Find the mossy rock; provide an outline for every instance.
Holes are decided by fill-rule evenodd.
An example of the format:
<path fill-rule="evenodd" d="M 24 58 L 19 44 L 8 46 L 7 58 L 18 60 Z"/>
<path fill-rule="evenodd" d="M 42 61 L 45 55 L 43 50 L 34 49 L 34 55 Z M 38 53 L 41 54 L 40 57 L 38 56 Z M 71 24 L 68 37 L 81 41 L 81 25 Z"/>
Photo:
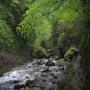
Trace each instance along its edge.
<path fill-rule="evenodd" d="M 64 59 L 63 58 L 59 60 L 58 61 L 59 66 L 60 65 L 64 65 L 66 63 Z"/>
<path fill-rule="evenodd" d="M 47 50 L 45 49 L 46 48 L 40 47 L 38 51 L 36 52 L 36 56 L 35 57 L 39 59 L 44 58 L 48 58 Z"/>
<path fill-rule="evenodd" d="M 64 56 L 64 57 L 66 60 L 74 58 L 72 57 L 74 56 L 80 51 L 75 47 L 73 46 L 69 48 L 69 49 Z"/>

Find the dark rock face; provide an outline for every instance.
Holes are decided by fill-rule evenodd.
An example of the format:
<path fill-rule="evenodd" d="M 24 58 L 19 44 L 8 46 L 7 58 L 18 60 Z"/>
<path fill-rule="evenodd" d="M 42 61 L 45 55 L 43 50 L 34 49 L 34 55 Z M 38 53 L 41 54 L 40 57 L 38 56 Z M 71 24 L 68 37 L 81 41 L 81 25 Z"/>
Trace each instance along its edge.
<path fill-rule="evenodd" d="M 15 80 L 12 82 L 16 84 L 20 82 L 21 81 Z"/>
<path fill-rule="evenodd" d="M 66 69 L 64 69 L 64 74 L 62 75 L 63 77 L 57 82 L 58 88 L 57 86 L 57 90 L 83 90 L 80 88 L 82 88 L 83 80 L 82 71 L 80 65 L 81 56 L 79 54 L 77 57 L 73 58 L 74 59 L 68 62 L 67 63 Z M 60 88 L 61 89 L 59 89 L 59 88 Z"/>
<path fill-rule="evenodd" d="M 46 69 L 41 72 L 49 72 L 49 68 Z"/>

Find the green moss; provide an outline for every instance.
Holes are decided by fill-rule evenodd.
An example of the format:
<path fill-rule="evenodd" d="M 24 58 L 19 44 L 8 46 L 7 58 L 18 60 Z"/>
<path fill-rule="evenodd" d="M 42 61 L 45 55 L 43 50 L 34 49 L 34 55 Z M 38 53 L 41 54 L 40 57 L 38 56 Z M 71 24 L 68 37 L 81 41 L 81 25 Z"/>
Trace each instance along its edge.
<path fill-rule="evenodd" d="M 10 28 L 7 24 L 6 21 L 2 20 L 0 20 L 0 49 L 8 49 L 8 50 L 12 49 L 10 50 L 14 49 L 15 50 L 17 46 L 16 46 L 15 42 L 15 38 L 13 33 Z"/>
<path fill-rule="evenodd" d="M 34 57 L 41 58 L 47 58 L 48 56 L 48 54 L 46 49 L 42 47 L 40 47 L 37 49 L 36 50 L 33 54 Z"/>
<path fill-rule="evenodd" d="M 74 46 L 70 47 L 69 49 L 64 56 L 64 58 L 68 58 L 67 59 L 71 58 L 78 52 L 80 51 Z"/>
<path fill-rule="evenodd" d="M 58 64 L 61 65 L 65 65 L 66 63 L 64 59 L 60 59 L 59 61 L 58 59 Z"/>
<path fill-rule="evenodd" d="M 18 65 L 22 64 L 23 61 L 21 59 L 17 54 L 15 57 L 15 64 Z"/>

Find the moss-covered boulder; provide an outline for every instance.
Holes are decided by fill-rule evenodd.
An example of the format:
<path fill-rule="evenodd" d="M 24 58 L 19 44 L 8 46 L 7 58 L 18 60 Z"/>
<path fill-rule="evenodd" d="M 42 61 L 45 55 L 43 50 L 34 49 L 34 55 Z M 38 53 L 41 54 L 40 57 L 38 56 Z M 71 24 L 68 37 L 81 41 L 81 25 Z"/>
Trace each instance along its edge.
<path fill-rule="evenodd" d="M 38 51 L 37 50 L 35 58 L 41 59 L 42 58 L 48 58 L 48 54 L 46 49 L 42 47 L 40 47 Z"/>
<path fill-rule="evenodd" d="M 64 65 L 65 63 L 64 59 L 63 58 L 59 60 L 56 62 L 60 65 Z"/>
<path fill-rule="evenodd" d="M 79 50 L 75 47 L 73 46 L 69 48 L 69 49 L 64 56 L 64 59 L 67 60 L 71 60 L 73 57 L 74 56 L 78 54 L 79 52 Z"/>

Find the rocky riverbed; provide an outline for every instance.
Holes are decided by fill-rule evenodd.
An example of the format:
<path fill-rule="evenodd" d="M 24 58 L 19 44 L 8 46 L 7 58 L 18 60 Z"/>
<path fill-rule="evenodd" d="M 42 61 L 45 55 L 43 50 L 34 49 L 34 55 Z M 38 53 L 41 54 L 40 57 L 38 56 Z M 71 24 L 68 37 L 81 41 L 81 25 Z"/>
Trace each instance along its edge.
<path fill-rule="evenodd" d="M 18 90 L 16 89 L 21 90 L 57 90 L 57 82 L 62 74 L 63 74 L 64 70 L 64 67 L 66 66 L 62 65 L 60 66 L 58 62 L 59 61 L 57 61 L 53 59 L 48 59 L 42 58 L 44 59 L 34 59 L 33 62 L 28 63 L 24 65 L 22 65 L 18 67 L 12 69 L 11 71 L 4 74 L 2 75 L 4 76 L 0 77 L 0 90 L 8 89 L 9 90 Z"/>
<path fill-rule="evenodd" d="M 77 49 L 73 48 L 69 50 L 64 56 L 64 58 L 60 59 L 53 58 L 51 57 L 47 59 L 46 58 L 38 59 L 34 59 L 32 62 L 28 63 L 25 64 L 12 69 L 11 70 L 11 71 L 4 74 L 2 75 L 4 76 L 0 77 L 0 90 L 79 90 L 80 85 L 82 82 L 82 78 L 80 78 L 81 72 L 80 68 L 80 64 L 79 64 L 81 56 L 77 54 L 79 53 L 78 52 Z M 56 57 L 55 55 L 54 57 Z"/>

